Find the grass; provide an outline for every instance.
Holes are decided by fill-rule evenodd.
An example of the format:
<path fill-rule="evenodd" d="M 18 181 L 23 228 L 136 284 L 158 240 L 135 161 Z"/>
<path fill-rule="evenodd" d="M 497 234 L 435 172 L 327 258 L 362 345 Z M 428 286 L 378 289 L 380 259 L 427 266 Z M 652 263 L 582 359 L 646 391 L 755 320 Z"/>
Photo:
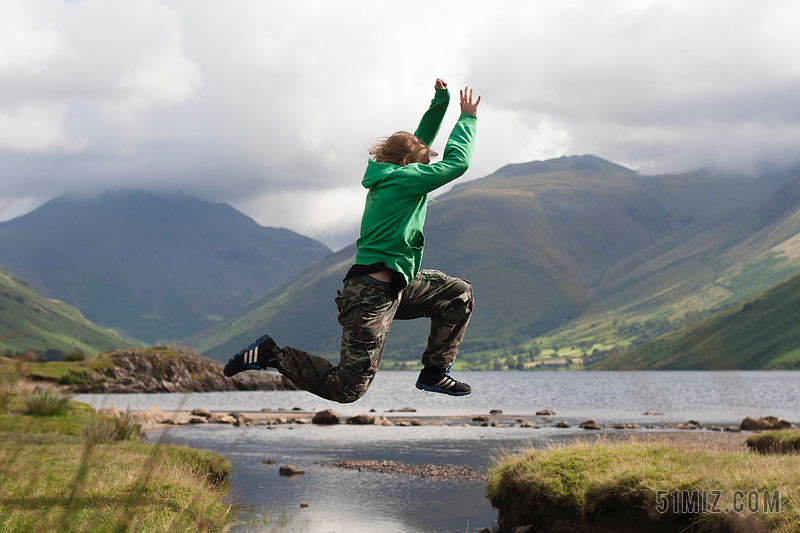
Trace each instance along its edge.
<path fill-rule="evenodd" d="M 501 530 L 529 524 L 546 517 L 560 516 L 559 520 L 591 523 L 599 527 L 603 520 L 612 520 L 622 515 L 636 516 L 641 521 L 650 521 L 654 527 L 672 521 L 705 531 L 734 530 L 737 524 L 761 525 L 771 531 L 796 532 L 800 517 L 800 477 L 800 455 L 763 455 L 685 445 L 678 442 L 612 442 L 602 440 L 594 444 L 578 443 L 544 451 L 532 450 L 519 455 L 507 455 L 496 460 L 487 482 L 487 493 L 494 506 L 500 508 Z M 702 490 L 710 498 L 696 508 L 680 508 L 683 495 L 697 497 L 695 503 L 702 503 Z M 742 506 L 741 494 L 749 495 L 753 491 L 757 498 L 758 509 L 750 510 L 747 505 Z M 776 490 L 780 492 L 780 513 L 769 507 Z M 716 507 L 711 505 L 713 494 L 719 497 Z"/>
<path fill-rule="evenodd" d="M 230 520 L 230 506 L 224 503 L 230 466 L 228 461 L 213 453 L 182 447 L 143 443 L 138 440 L 139 428 L 128 411 L 118 420 L 99 417 L 89 405 L 66 401 L 61 412 L 47 416 L 26 414 L 26 405 L 34 396 L 51 398 L 44 404 L 61 403 L 58 393 L 45 389 L 26 398 L 15 393 L 9 396 L 5 414 L 0 415 L 0 532 L 115 532 L 224 531 Z"/>
<path fill-rule="evenodd" d="M 665 335 L 635 350 L 604 360 L 595 366 L 600 369 L 688 369 L 711 370 L 742 369 L 795 369 L 800 367 L 800 274 L 758 295 L 686 328 Z"/>
<path fill-rule="evenodd" d="M 185 531 L 222 531 L 227 521 L 228 507 L 220 502 L 224 488 L 212 485 L 207 471 L 200 471 L 190 466 L 203 461 L 205 453 L 187 449 L 175 449 L 137 442 L 89 445 L 77 437 L 54 434 L 49 435 L 31 434 L 24 435 L 3 433 L 0 449 L 0 532 L 41 531 L 146 532 Z"/>
<path fill-rule="evenodd" d="M 800 430 L 782 430 L 780 431 L 771 431 L 754 435 L 748 437 L 746 442 L 748 447 L 761 453 L 768 454 L 795 454 L 800 452 Z"/>
<path fill-rule="evenodd" d="M 49 388 L 42 390 L 36 391 L 29 395 L 25 400 L 27 408 L 26 414 L 42 417 L 43 416 L 61 416 L 66 414 L 70 397 L 53 388 Z"/>

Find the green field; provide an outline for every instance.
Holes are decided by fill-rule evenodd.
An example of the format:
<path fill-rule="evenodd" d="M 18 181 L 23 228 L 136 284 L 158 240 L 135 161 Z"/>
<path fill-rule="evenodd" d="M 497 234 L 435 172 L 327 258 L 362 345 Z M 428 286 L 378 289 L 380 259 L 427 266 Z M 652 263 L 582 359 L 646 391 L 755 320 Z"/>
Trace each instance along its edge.
<path fill-rule="evenodd" d="M 24 282 L 0 268 L 0 347 L 0 351 L 8 353 L 20 353 L 30 350 L 40 351 L 53 350 L 64 352 L 79 349 L 90 356 L 106 350 L 131 346 L 137 342 L 122 337 L 114 331 L 97 326 L 84 318 L 80 311 L 60 301 L 46 299 L 32 289 Z"/>

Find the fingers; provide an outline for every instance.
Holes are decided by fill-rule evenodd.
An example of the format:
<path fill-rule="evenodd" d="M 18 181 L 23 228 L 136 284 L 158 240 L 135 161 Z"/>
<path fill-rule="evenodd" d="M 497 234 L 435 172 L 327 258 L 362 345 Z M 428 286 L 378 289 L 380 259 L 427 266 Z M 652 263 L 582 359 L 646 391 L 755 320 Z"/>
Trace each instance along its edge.
<path fill-rule="evenodd" d="M 472 105 L 477 105 L 480 101 L 481 97 L 479 94 L 477 101 L 473 102 L 473 94 L 475 93 L 467 85 L 464 89 L 459 91 L 461 103 L 466 103 Z"/>

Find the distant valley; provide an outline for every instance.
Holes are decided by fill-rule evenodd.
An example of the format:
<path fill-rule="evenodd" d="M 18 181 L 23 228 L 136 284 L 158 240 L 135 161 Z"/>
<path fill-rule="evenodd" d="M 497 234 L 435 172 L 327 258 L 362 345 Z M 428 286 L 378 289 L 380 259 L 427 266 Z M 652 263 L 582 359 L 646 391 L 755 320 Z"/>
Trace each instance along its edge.
<path fill-rule="evenodd" d="M 477 305 L 456 368 L 485 369 L 578 369 L 621 361 L 620 368 L 633 364 L 623 357 L 641 353 L 650 341 L 707 319 L 800 273 L 800 173 L 768 174 L 756 179 L 699 171 L 676 175 L 646 176 L 594 156 L 576 156 L 506 166 L 482 179 L 459 184 L 429 205 L 423 268 L 434 268 L 472 281 Z M 334 253 L 319 243 L 286 230 L 262 227 L 230 207 L 186 197 L 161 197 L 138 191 L 105 194 L 93 200 L 61 197 L 25 216 L 0 225 L 0 264 L 48 297 L 64 300 L 100 326 L 114 328 L 133 344 L 176 340 L 210 357 L 224 360 L 263 333 L 271 332 L 278 342 L 337 359 L 341 332 L 333 299 L 355 255 L 354 244 Z M 384 357 L 385 368 L 406 368 L 417 364 L 429 330 L 428 320 L 394 323 Z M 635 355 L 646 365 L 657 365 L 655 357 Z"/>
<path fill-rule="evenodd" d="M 593 156 L 575 156 L 504 167 L 486 178 L 458 185 L 429 207 L 423 267 L 437 269 L 472 281 L 476 297 L 476 308 L 462 349 L 461 366 L 484 368 L 581 367 L 592 355 L 635 346 L 709 315 L 800 272 L 800 258 L 791 252 L 800 232 L 800 203 L 792 194 L 799 182 L 783 176 L 758 180 L 697 172 L 679 175 L 645 176 Z M 279 342 L 336 358 L 340 333 L 333 298 L 356 252 L 351 246 L 304 270 L 288 283 L 252 303 L 233 317 L 186 341 L 192 347 L 212 357 L 222 358 L 261 333 L 271 331 Z M 394 323 L 385 355 L 386 367 L 415 363 L 423 349 L 429 324 L 424 320 Z"/>

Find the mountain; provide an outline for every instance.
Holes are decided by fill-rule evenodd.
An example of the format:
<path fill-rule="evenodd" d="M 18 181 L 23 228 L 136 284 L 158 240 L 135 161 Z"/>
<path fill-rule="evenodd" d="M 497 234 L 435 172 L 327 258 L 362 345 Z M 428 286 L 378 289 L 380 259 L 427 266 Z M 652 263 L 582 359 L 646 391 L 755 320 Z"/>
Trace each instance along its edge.
<path fill-rule="evenodd" d="M 143 191 L 109 192 L 93 198 L 69 195 L 56 198 L 28 214 L 0 225 L 0 263 L 47 297 L 58 298 L 80 309 L 87 318 L 100 325 L 113 328 L 127 336 L 153 344 L 189 336 L 221 320 L 288 279 L 292 274 L 329 254 L 330 250 L 319 242 L 284 229 L 261 227 L 254 221 L 226 204 L 210 202 L 187 196 L 159 196 Z"/>
<path fill-rule="evenodd" d="M 132 346 L 115 332 L 98 326 L 86 320 L 78 310 L 62 302 L 54 300 L 47 300 L 21 280 L 0 267 L 0 350 L 7 352 L 22 352 L 32 349 L 39 351 L 56 350 L 63 352 L 79 349 L 90 355 L 111 349 Z"/>
<path fill-rule="evenodd" d="M 519 345 L 573 324 L 578 318 L 608 314 L 608 304 L 617 293 L 610 291 L 599 297 L 598 292 L 629 273 L 612 269 L 632 257 L 657 249 L 661 242 L 671 242 L 661 253 L 665 253 L 707 229 L 721 227 L 754 208 L 770 192 L 763 182 L 699 172 L 678 175 L 646 176 L 593 156 L 574 156 L 504 167 L 488 177 L 458 185 L 429 205 L 423 268 L 434 268 L 472 281 L 477 305 L 461 353 L 495 351 L 509 345 Z M 211 357 L 224 358 L 264 332 L 272 332 L 279 344 L 288 344 L 329 356 L 337 356 L 340 332 L 333 300 L 356 251 L 351 246 L 302 271 L 288 283 L 253 302 L 227 320 L 184 342 Z M 429 324 L 421 321 L 395 322 L 385 355 L 386 359 L 415 360 L 423 350 Z M 614 304 L 623 307 L 642 295 L 637 293 Z M 581 332 L 583 342 L 592 337 Z"/>
<path fill-rule="evenodd" d="M 662 336 L 634 350 L 613 356 L 596 364 L 593 368 L 605 370 L 662 369 L 669 370 L 800 369 L 800 274 L 758 295 L 686 328 Z"/>

